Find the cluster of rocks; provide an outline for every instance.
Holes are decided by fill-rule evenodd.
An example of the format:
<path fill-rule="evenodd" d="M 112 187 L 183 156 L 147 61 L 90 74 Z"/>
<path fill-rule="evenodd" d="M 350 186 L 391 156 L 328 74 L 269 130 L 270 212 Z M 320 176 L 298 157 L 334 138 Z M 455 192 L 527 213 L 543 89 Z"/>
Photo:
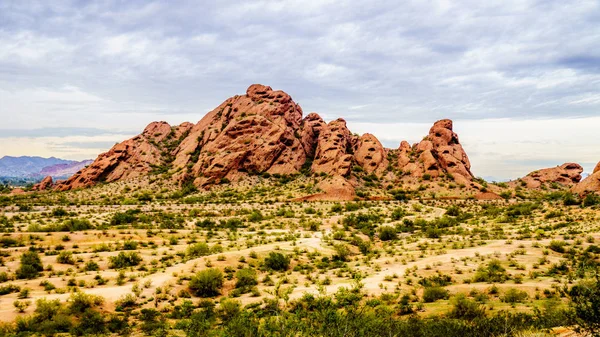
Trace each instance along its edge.
<path fill-rule="evenodd" d="M 428 134 L 421 142 L 411 145 L 404 140 L 397 149 L 384 148 L 373 134 L 353 135 L 342 118 L 327 123 L 315 112 L 304 117 L 301 107 L 286 93 L 261 84 L 254 84 L 247 89 L 246 94 L 232 97 L 207 114 L 197 124 L 187 123 L 172 127 L 165 122 L 153 122 L 139 135 L 116 145 L 107 152 L 100 155 L 94 162 L 65 181 L 54 183 L 47 179 L 35 186 L 36 190 L 53 189 L 61 191 L 90 186 L 102 182 L 110 182 L 147 175 L 154 171 L 172 173 L 173 178 L 182 183 L 191 183 L 202 188 L 224 181 L 235 181 L 253 174 L 270 174 L 291 175 L 306 170 L 325 177 L 319 185 L 326 195 L 339 199 L 352 199 L 357 181 L 353 179 L 354 169 L 392 181 L 405 178 L 449 179 L 473 189 L 481 189 L 472 173 L 469 159 L 453 129 L 453 121 L 446 119 L 435 122 Z M 581 165 L 569 163 L 560 167 L 533 172 L 523 179 L 529 187 L 535 188 L 544 182 L 555 181 L 566 184 L 576 184 L 581 178 Z"/>

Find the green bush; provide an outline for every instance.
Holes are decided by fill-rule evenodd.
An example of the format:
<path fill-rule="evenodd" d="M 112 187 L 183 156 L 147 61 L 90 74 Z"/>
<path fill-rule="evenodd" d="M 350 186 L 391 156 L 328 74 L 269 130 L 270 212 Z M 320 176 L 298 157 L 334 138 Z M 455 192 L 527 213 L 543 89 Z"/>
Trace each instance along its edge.
<path fill-rule="evenodd" d="M 441 287 L 427 287 L 424 289 L 423 296 L 423 301 L 427 303 L 435 302 L 436 301 L 442 299 L 447 299 L 449 296 L 449 292 L 445 289 Z"/>
<path fill-rule="evenodd" d="M 477 270 L 472 281 L 477 282 L 491 282 L 489 283 L 503 282 L 508 279 L 508 275 L 505 269 L 501 264 L 499 260 L 494 259 L 489 262 L 487 266 L 480 266 Z"/>
<path fill-rule="evenodd" d="M 142 260 L 138 253 L 134 252 L 130 252 L 126 253 L 121 251 L 117 256 L 113 256 L 109 257 L 109 267 L 111 268 L 118 269 L 130 267 L 139 265 Z"/>
<path fill-rule="evenodd" d="M 188 247 L 186 251 L 186 255 L 190 258 L 195 258 L 205 256 L 210 254 L 210 248 L 206 243 L 202 242 L 198 243 L 196 243 L 189 246 Z"/>
<path fill-rule="evenodd" d="M 243 268 L 245 269 L 241 269 L 236 272 L 236 276 L 237 280 L 235 286 L 237 288 L 242 288 L 254 286 L 258 284 L 258 280 L 256 271 L 254 269 L 248 268 Z"/>
<path fill-rule="evenodd" d="M 384 241 L 388 241 L 397 239 L 397 235 L 396 230 L 394 227 L 388 226 L 381 226 L 379 230 L 379 236 L 380 240 Z"/>
<path fill-rule="evenodd" d="M 565 252 L 565 248 L 566 242 L 562 241 L 554 240 L 552 240 L 549 245 L 548 248 L 553 251 L 560 253 L 564 253 Z"/>
<path fill-rule="evenodd" d="M 20 266 L 16 273 L 16 277 L 19 279 L 33 279 L 38 276 L 39 272 L 43 271 L 43 266 L 40 258 L 37 252 L 30 250 L 25 252 L 21 255 Z"/>
<path fill-rule="evenodd" d="M 280 271 L 286 270 L 289 268 L 290 262 L 290 258 L 287 256 L 283 254 L 276 252 L 270 252 L 268 256 L 265 258 L 264 263 L 266 267 L 273 270 Z"/>
<path fill-rule="evenodd" d="M 74 264 L 75 262 L 75 260 L 73 258 L 73 253 L 68 251 L 61 251 L 57 257 L 57 263 L 64 264 Z"/>
<path fill-rule="evenodd" d="M 462 294 L 456 296 L 452 299 L 453 305 L 449 312 L 447 316 L 451 318 L 469 320 L 473 320 L 485 317 L 485 307 L 478 303 L 472 300 L 468 299 Z"/>
<path fill-rule="evenodd" d="M 515 288 L 509 288 L 500 299 L 503 303 L 504 302 L 512 304 L 524 302 L 528 297 L 528 295 L 525 291 L 519 290 Z"/>
<path fill-rule="evenodd" d="M 591 193 L 587 194 L 583 201 L 583 205 L 584 207 L 588 207 L 600 204 L 600 197 L 598 194 L 594 193 Z"/>
<path fill-rule="evenodd" d="M 222 272 L 218 269 L 214 268 L 208 268 L 210 269 L 203 270 L 199 272 L 190 279 L 188 287 L 193 294 L 200 297 L 213 297 L 219 295 L 220 291 L 223 286 L 224 280 Z"/>

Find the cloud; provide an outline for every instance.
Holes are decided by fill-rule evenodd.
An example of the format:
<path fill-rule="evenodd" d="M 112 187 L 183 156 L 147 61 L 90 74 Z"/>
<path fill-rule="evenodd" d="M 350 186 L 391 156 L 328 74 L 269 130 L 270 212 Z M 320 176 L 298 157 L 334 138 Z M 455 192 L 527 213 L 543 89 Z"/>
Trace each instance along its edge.
<path fill-rule="evenodd" d="M 315 111 L 329 119 L 342 117 L 353 123 L 371 123 L 378 125 L 413 122 L 425 125 L 442 118 L 476 122 L 499 119 L 522 120 L 587 118 L 597 116 L 600 109 L 598 90 L 600 83 L 600 2 L 593 0 L 572 2 L 531 0 L 487 1 L 352 1 L 348 0 L 304 1 L 224 1 L 201 3 L 192 0 L 170 1 L 85 2 L 66 0 L 57 2 L 3 1 L 0 5 L 0 118 L 3 129 L 82 128 L 140 130 L 152 120 L 166 120 L 172 123 L 198 120 L 229 96 L 243 93 L 251 83 L 263 83 L 286 91 L 308 111 Z M 513 133 L 504 137 L 509 142 L 517 142 L 523 134 Z M 537 124 L 527 124 L 529 133 L 542 132 Z M 558 143 L 556 152 L 572 150 Z"/>
<path fill-rule="evenodd" d="M 33 138 L 56 137 L 86 136 L 88 137 L 104 135 L 129 135 L 134 134 L 138 131 L 129 131 L 109 130 L 93 128 L 60 127 L 54 128 L 26 129 L 0 129 L 0 138 Z"/>

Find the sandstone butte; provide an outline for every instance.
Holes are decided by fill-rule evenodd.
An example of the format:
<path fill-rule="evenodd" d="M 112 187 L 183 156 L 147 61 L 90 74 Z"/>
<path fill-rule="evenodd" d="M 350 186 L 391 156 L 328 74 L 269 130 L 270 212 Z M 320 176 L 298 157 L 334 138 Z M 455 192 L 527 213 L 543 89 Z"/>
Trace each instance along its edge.
<path fill-rule="evenodd" d="M 600 192 L 600 161 L 595 167 L 592 174 L 587 177 L 572 188 L 571 191 L 580 195 L 584 195 L 588 194 L 592 192 Z"/>
<path fill-rule="evenodd" d="M 397 149 L 384 148 L 373 134 L 355 135 L 347 128 L 345 120 L 340 118 L 327 123 L 315 112 L 303 117 L 303 109 L 286 93 L 257 83 L 247 89 L 246 94 L 233 96 L 208 113 L 196 125 L 188 122 L 173 127 L 165 122 L 154 122 L 148 125 L 141 134 L 116 145 L 107 152 L 100 155 L 95 161 L 66 180 L 53 183 L 46 180 L 35 187 L 39 190 L 51 188 L 60 191 L 87 187 L 103 182 L 113 182 L 151 174 L 169 172 L 178 183 L 207 188 L 214 184 L 230 181 L 235 182 L 249 176 L 264 173 L 286 175 L 309 173 L 322 178 L 318 186 L 324 192 L 320 195 L 306 198 L 349 200 L 355 197 L 355 189 L 359 184 L 356 173 L 372 175 L 389 182 L 448 179 L 475 191 L 483 188 L 472 176 L 470 163 L 450 120 L 446 119 L 435 122 L 426 137 L 420 142 L 412 145 L 403 140 Z M 557 179 L 574 182 L 581 172 L 577 164 L 566 164 L 562 171 L 545 171 L 539 176 L 527 178 L 533 186 L 539 181 Z"/>

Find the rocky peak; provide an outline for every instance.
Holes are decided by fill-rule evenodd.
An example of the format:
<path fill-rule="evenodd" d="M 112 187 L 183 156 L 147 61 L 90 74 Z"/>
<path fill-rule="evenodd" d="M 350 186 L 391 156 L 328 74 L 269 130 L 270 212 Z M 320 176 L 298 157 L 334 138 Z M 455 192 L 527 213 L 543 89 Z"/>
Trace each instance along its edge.
<path fill-rule="evenodd" d="M 32 190 L 37 191 L 44 191 L 52 188 L 54 184 L 51 176 L 46 176 L 40 183 L 36 184 L 32 187 Z"/>
<path fill-rule="evenodd" d="M 367 174 L 374 173 L 381 176 L 387 168 L 388 164 L 387 155 L 387 151 L 374 135 L 368 133 L 361 136 L 356 143 L 354 153 L 356 163 L 362 167 Z"/>
<path fill-rule="evenodd" d="M 317 113 L 310 113 L 304 119 L 301 107 L 286 93 L 261 84 L 252 84 L 246 91 L 246 95 L 236 95 L 226 100 L 195 124 L 186 122 L 174 127 L 163 121 L 150 123 L 140 135 L 118 144 L 65 182 L 58 183 L 56 188 L 62 190 L 93 185 L 99 182 L 108 182 L 150 174 L 170 172 L 172 177 L 182 184 L 192 183 L 197 186 L 206 186 L 224 181 L 235 181 L 254 174 L 295 174 L 301 171 L 331 176 L 328 182 L 339 182 L 351 177 L 353 165 L 360 166 L 365 173 L 393 177 L 390 170 L 394 168 L 413 177 L 420 177 L 427 173 L 434 178 L 444 174 L 452 174 L 458 182 L 468 182 L 472 180 L 469 161 L 452 128 L 452 120 L 442 120 L 435 123 L 423 141 L 411 147 L 407 142 L 402 142 L 398 150 L 385 149 L 373 134 L 365 134 L 360 137 L 353 135 L 347 127 L 345 120 L 340 118 L 327 123 Z M 346 198 L 354 194 L 354 180 L 340 185 L 345 192 L 335 191 L 338 197 L 347 192 Z M 336 189 L 326 184 L 321 189 L 332 191 Z"/>
<path fill-rule="evenodd" d="M 349 174 L 352 166 L 353 155 L 350 153 L 354 140 L 352 135 L 348 129 L 344 119 L 339 118 L 323 126 L 320 132 L 317 142 L 318 142 L 312 167 L 312 172 L 320 174 L 336 175 L 345 176 Z"/>
<path fill-rule="evenodd" d="M 470 162 L 467 155 L 459 141 L 458 135 L 453 132 L 453 124 L 451 120 L 446 119 L 435 122 L 430 129 L 429 133 L 422 141 L 411 146 L 405 140 L 401 143 L 399 148 L 392 153 L 397 157 L 395 164 L 398 169 L 405 175 L 407 174 L 417 178 L 427 175 L 432 178 L 436 178 L 443 175 L 451 175 L 455 181 L 466 185 L 473 181 L 473 176 L 470 170 Z"/>
<path fill-rule="evenodd" d="M 581 195 L 585 195 L 591 193 L 600 193 L 600 161 L 596 166 L 592 174 L 587 177 L 572 188 L 572 191 Z"/>

